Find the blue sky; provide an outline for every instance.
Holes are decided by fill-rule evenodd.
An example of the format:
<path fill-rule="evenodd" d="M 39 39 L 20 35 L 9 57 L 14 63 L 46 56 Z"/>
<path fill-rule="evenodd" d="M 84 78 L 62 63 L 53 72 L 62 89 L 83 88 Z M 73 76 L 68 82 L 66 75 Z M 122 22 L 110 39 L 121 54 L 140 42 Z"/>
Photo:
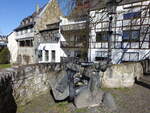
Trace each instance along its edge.
<path fill-rule="evenodd" d="M 32 14 L 35 10 L 36 4 L 38 3 L 41 7 L 49 1 L 47 0 L 0 0 L 0 35 L 7 35 L 20 24 L 20 21 L 24 18 Z"/>
<path fill-rule="evenodd" d="M 72 11 L 75 7 L 76 5 L 76 0 L 57 0 L 60 8 L 64 16 L 68 16 Z"/>

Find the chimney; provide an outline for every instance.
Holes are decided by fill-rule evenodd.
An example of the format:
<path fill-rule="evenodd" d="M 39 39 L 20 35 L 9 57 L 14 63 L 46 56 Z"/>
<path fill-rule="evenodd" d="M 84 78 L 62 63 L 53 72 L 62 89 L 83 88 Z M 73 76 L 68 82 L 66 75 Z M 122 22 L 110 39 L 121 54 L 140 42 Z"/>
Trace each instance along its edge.
<path fill-rule="evenodd" d="M 39 13 L 40 8 L 39 4 L 36 4 L 36 13 Z"/>

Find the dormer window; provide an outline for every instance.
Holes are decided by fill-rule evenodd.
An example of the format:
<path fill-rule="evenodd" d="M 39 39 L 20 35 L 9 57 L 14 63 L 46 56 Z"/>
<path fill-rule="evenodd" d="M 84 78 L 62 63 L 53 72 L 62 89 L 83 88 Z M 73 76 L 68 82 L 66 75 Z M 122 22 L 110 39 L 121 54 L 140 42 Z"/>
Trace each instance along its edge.
<path fill-rule="evenodd" d="M 23 21 L 20 23 L 23 25 L 25 25 L 25 22 Z"/>
<path fill-rule="evenodd" d="M 26 21 L 26 24 L 30 23 L 29 22 L 28 18 Z"/>
<path fill-rule="evenodd" d="M 33 19 L 31 17 L 30 19 L 30 23 L 32 23 Z"/>

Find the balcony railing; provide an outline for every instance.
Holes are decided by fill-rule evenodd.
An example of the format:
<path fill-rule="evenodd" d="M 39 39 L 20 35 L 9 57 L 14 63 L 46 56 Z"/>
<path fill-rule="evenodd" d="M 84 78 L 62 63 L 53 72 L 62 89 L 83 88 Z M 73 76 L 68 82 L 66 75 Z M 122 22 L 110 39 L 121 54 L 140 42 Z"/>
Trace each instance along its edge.
<path fill-rule="evenodd" d="M 85 58 L 71 57 L 61 57 L 61 62 L 64 63 L 70 62 L 75 63 L 79 63 L 88 62 L 88 58 L 85 57 Z"/>
<path fill-rule="evenodd" d="M 61 41 L 60 46 L 61 44 L 61 48 L 83 48 L 87 47 L 87 45 L 86 47 L 87 43 L 83 41 L 79 42 L 73 41 Z"/>
<path fill-rule="evenodd" d="M 69 31 L 76 30 L 86 29 L 86 22 L 82 23 L 73 24 L 65 25 L 61 26 L 61 30 L 65 31 Z"/>
<path fill-rule="evenodd" d="M 61 48 L 85 48 L 87 47 L 93 49 L 108 49 L 108 42 L 92 42 L 89 44 L 85 41 L 75 42 L 77 41 L 61 41 Z M 132 42 L 116 41 L 112 41 L 111 45 L 112 49 L 150 49 L 150 41 L 146 41 L 142 42 L 144 41 Z"/>
<path fill-rule="evenodd" d="M 112 49 L 150 49 L 150 41 L 143 41 L 145 42 L 141 41 L 135 42 L 131 42 L 117 41 L 112 41 L 111 46 Z M 94 49 L 108 49 L 108 42 L 92 42 L 91 41 L 90 46 L 89 48 Z"/>

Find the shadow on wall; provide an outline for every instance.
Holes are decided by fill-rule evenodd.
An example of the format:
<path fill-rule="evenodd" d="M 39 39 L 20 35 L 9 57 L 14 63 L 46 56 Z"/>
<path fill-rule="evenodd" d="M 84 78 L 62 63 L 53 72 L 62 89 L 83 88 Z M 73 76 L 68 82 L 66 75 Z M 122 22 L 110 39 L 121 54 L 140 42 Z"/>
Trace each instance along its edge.
<path fill-rule="evenodd" d="M 1 78 L 0 81 L 0 113 L 16 113 L 17 109 L 17 105 L 13 96 L 12 80 L 13 79 L 9 76 L 6 76 L 8 77 Z"/>

